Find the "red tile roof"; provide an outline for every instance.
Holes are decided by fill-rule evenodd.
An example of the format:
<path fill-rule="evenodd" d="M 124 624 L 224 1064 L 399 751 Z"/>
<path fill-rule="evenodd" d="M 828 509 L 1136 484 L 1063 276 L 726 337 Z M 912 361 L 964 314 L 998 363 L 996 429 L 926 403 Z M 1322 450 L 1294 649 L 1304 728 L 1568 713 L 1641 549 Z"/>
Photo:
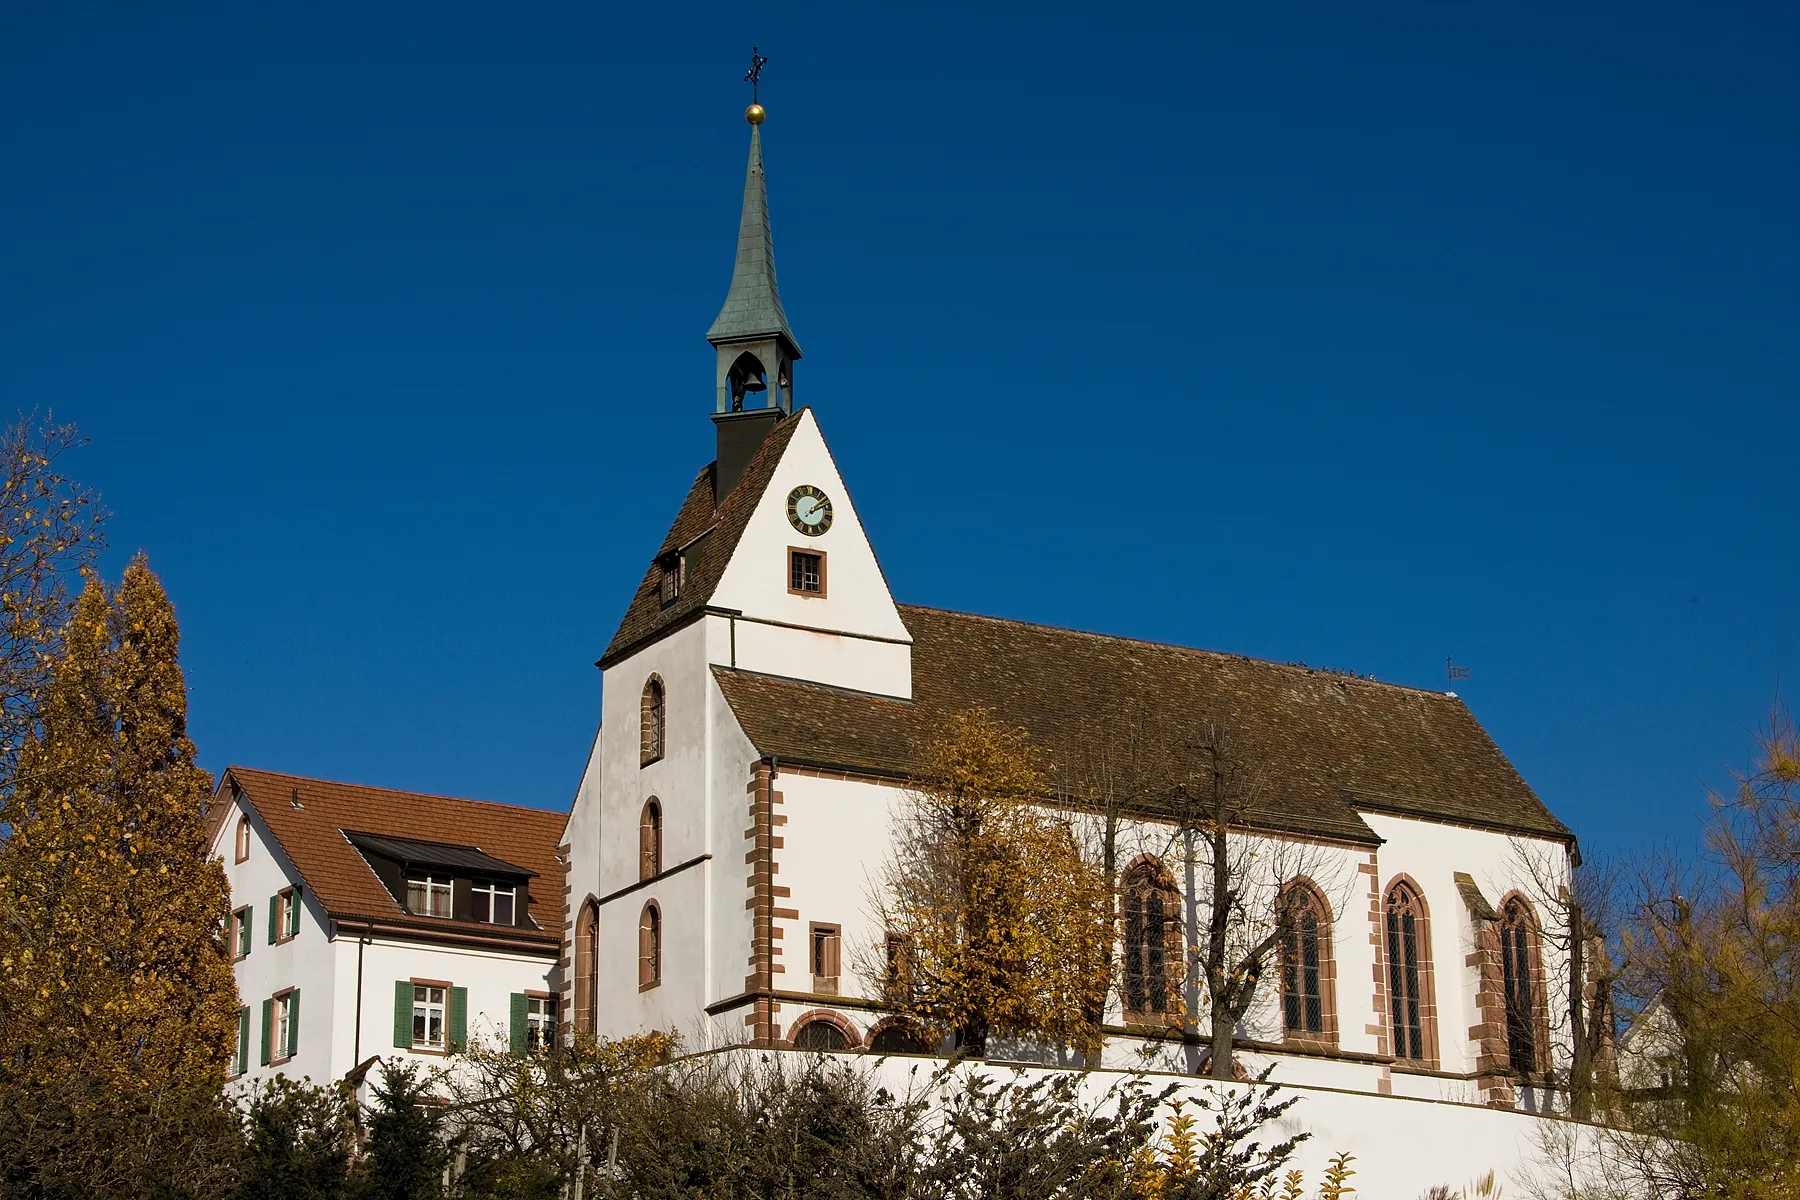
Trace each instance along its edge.
<path fill-rule="evenodd" d="M 233 783 L 299 872 L 302 883 L 334 917 L 418 926 L 422 930 L 492 936 L 499 932 L 493 925 L 409 916 L 345 836 L 344 830 L 468 846 L 535 873 L 529 884 L 529 915 L 539 929 L 505 930 L 507 936 L 552 947 L 560 943 L 563 920 L 563 871 L 556 857 L 567 814 L 504 804 L 348 784 L 232 766 L 220 780 L 221 799 L 230 795 Z M 221 802 L 220 821 L 230 810 Z"/>

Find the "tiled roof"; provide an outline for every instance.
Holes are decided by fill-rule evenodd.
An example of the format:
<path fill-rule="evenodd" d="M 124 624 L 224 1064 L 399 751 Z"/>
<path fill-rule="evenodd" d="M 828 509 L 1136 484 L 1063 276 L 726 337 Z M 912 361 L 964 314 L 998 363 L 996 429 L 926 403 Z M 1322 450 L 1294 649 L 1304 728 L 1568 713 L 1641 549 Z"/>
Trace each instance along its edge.
<path fill-rule="evenodd" d="M 1235 760 L 1261 774 L 1245 818 L 1264 827 L 1362 842 L 1378 840 L 1356 810 L 1393 810 L 1439 820 L 1567 838 L 1570 831 L 1545 808 L 1461 701 L 1452 696 L 1237 656 L 919 607 L 899 607 L 913 640 L 913 703 L 715 666 L 714 673 L 726 698 L 757 750 L 794 762 L 905 777 L 917 770 L 916 746 L 933 715 L 978 705 L 1025 729 L 1062 769 L 1072 790 L 1085 792 L 1083 763 L 1108 753 L 1115 776 L 1143 781 L 1140 807 L 1153 811 L 1178 781 L 1198 786 L 1202 761 L 1193 747 L 1217 727 L 1234 748 Z"/>
<path fill-rule="evenodd" d="M 227 769 L 219 788 L 227 795 L 233 781 L 298 871 L 302 883 L 333 916 L 418 924 L 395 900 L 345 834 L 346 830 L 397 838 L 431 841 L 469 847 L 537 874 L 529 888 L 529 915 L 539 929 L 504 929 L 507 936 L 559 944 L 562 924 L 562 869 L 555 856 L 566 821 L 566 814 L 524 807 L 333 782 L 233 766 Z M 501 932 L 491 925 L 429 918 L 429 929 L 491 935 Z"/>
<path fill-rule="evenodd" d="M 673 524 L 648 567 L 620 625 L 599 663 L 603 668 L 645 639 L 682 623 L 708 604 L 804 412 L 804 408 L 780 420 L 768 435 L 737 485 L 715 510 L 713 463 L 700 470 Z M 660 570 L 656 560 L 677 551 L 686 551 L 686 573 L 677 602 L 664 609 L 660 600 Z"/>

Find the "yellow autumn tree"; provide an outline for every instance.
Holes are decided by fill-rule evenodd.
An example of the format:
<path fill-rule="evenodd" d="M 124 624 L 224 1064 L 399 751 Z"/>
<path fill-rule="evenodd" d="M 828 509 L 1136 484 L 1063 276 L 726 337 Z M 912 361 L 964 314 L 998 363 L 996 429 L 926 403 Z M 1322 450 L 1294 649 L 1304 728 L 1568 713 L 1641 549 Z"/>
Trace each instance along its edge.
<path fill-rule="evenodd" d="M 1070 1045 L 1093 1060 L 1099 1049 L 1098 1016 L 1107 994 L 1111 896 L 1103 869 L 1083 857 L 1069 816 L 1043 804 L 1050 791 L 1040 754 L 1022 730 L 1003 725 L 986 709 L 970 709 L 945 718 L 923 748 L 923 769 L 901 808 L 877 906 L 887 932 L 887 944 L 865 971 L 895 1007 L 937 1034 L 955 1033 L 960 1049 L 984 1056 L 990 1035 L 1034 1038 Z"/>
<path fill-rule="evenodd" d="M 123 1155 L 115 1131 L 131 1128 L 130 1114 L 169 1111 L 178 1098 L 219 1093 L 236 1035 L 238 999 L 223 935 L 229 900 L 223 869 L 208 853 L 205 811 L 212 785 L 187 734 L 185 683 L 177 659 L 179 633 L 172 605 L 140 553 L 113 593 L 92 578 L 76 603 L 48 681 L 36 730 L 25 739 L 0 802 L 0 893 L 6 904 L 0 939 L 0 1102 L 39 1144 L 90 1157 L 98 1179 L 105 1160 Z M 58 1173 L 84 1170 L 81 1164 L 50 1163 Z"/>

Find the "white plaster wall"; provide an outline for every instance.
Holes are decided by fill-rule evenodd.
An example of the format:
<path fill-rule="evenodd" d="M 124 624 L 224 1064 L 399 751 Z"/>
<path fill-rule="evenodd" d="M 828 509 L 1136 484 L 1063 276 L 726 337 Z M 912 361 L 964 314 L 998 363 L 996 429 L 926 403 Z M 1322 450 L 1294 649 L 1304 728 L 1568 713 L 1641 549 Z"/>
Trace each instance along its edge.
<path fill-rule="evenodd" d="M 1465 961 L 1475 950 L 1473 922 L 1453 877 L 1459 871 L 1471 876 L 1496 911 L 1507 894 L 1516 889 L 1531 897 L 1541 923 L 1555 919 L 1536 898 L 1526 859 L 1544 864 L 1567 882 L 1567 853 L 1562 843 L 1443 824 L 1366 810 L 1362 817 L 1385 842 L 1379 853 L 1382 894 L 1403 872 L 1422 889 L 1431 917 L 1431 950 L 1437 1001 L 1441 1068 L 1446 1072 L 1472 1073 L 1477 1049 L 1467 1034 L 1478 1018 L 1476 1009 L 1477 971 Z M 1551 1032 L 1559 1064 L 1565 1064 L 1569 1053 L 1565 956 L 1549 937 L 1541 943 Z M 1442 1095 L 1442 1087 L 1426 1079 L 1403 1080 L 1397 1072 L 1395 1089 Z"/>
<path fill-rule="evenodd" d="M 911 646 L 833 633 L 788 628 L 741 619 L 730 622 L 736 638 L 728 665 L 775 675 L 780 675 L 890 696 L 909 697 L 911 693 Z"/>
<path fill-rule="evenodd" d="M 762 499 L 750 519 L 732 559 L 713 594 L 712 604 L 785 623 L 910 641 L 843 480 L 819 430 L 813 412 L 805 410 Z M 833 524 L 825 534 L 812 538 L 796 531 L 786 517 L 786 499 L 792 488 L 801 484 L 819 486 L 833 501 Z M 791 595 L 788 591 L 788 549 L 794 545 L 826 553 L 826 595 L 822 598 Z M 864 683 L 834 679 L 835 684 L 881 691 Z"/>
<path fill-rule="evenodd" d="M 360 1045 L 356 1037 L 358 948 L 356 938 L 347 936 L 333 942 L 338 983 L 334 1000 L 332 1077 L 341 1077 L 358 1063 L 373 1056 L 411 1058 L 434 1064 L 444 1056 L 395 1047 L 395 982 L 425 978 L 468 989 L 467 1030 L 472 1043 L 478 1039 L 506 1046 L 509 1033 L 511 996 L 516 993 L 551 991 L 555 981 L 555 963 L 550 957 L 373 939 L 363 948 Z"/>
<path fill-rule="evenodd" d="M 602 831 L 606 821 L 605 804 L 603 740 L 606 732 L 604 726 L 597 728 L 564 832 L 562 844 L 570 847 L 565 884 L 569 888 L 564 915 L 564 942 L 571 942 L 573 925 L 585 900 L 602 894 L 600 848 Z"/>
<path fill-rule="evenodd" d="M 709 851 L 715 856 L 703 869 L 708 883 L 705 938 L 707 972 L 703 993 L 708 1004 L 741 994 L 749 974 L 754 920 L 745 905 L 751 894 L 746 884 L 750 869 L 744 858 L 754 844 L 745 835 L 751 827 L 749 788 L 759 756 L 714 682 L 709 698 Z M 750 1036 L 742 1021 L 747 1009 L 734 1009 L 708 1021 L 703 1017 L 704 1004 L 695 1006 L 676 1027 L 696 1047 L 738 1043 Z M 711 620 L 710 641 L 715 648 L 729 634 L 724 620 Z M 776 832 L 785 838 L 794 826 L 792 818 Z"/>
<path fill-rule="evenodd" d="M 234 965 L 240 1005 L 251 1010 L 247 1083 L 279 1073 L 329 1078 L 331 1066 L 332 993 L 335 986 L 334 957 L 327 935 L 328 922 L 309 889 L 302 888 L 303 905 L 298 936 L 275 945 L 268 944 L 269 907 L 276 893 L 301 882 L 300 875 L 273 840 L 259 816 L 241 801 L 232 801 L 233 812 L 227 816 L 213 849 L 222 861 L 230 889 L 232 910 L 251 905 L 250 954 Z M 260 1066 L 262 1002 L 280 990 L 300 988 L 300 1022 L 294 1059 L 278 1067 Z M 249 815 L 253 836 L 248 860 L 235 863 L 235 837 L 239 816 Z"/>

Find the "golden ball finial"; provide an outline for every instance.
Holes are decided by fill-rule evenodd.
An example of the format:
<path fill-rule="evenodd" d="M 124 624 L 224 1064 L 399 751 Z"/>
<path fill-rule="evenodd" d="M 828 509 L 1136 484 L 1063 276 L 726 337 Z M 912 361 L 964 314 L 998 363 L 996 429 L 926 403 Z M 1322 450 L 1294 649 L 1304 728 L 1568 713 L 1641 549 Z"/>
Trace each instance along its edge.
<path fill-rule="evenodd" d="M 766 115 L 765 109 L 760 104 L 754 103 L 745 109 L 745 119 L 749 125 L 758 126 L 764 122 Z"/>

